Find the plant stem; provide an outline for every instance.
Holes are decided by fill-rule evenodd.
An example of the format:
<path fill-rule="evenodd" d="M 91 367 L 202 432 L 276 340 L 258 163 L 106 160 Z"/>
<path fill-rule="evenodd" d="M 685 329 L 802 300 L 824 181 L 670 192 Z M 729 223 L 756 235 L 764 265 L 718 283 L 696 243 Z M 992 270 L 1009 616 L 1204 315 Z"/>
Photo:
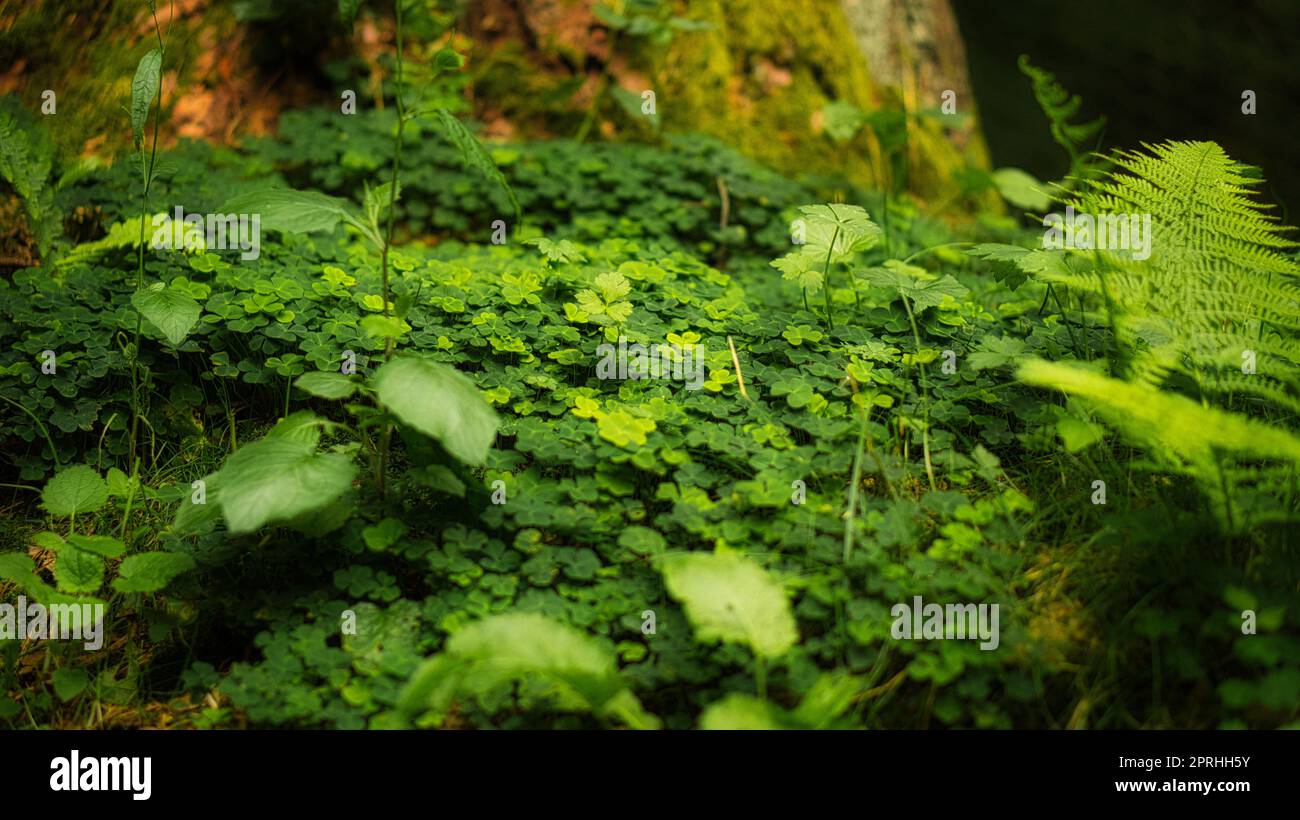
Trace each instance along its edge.
<path fill-rule="evenodd" d="M 917 366 L 920 372 L 920 380 L 925 404 L 924 415 L 924 426 L 922 430 L 923 455 L 928 481 L 932 491 L 937 489 L 931 458 L 928 437 L 930 399 L 928 391 L 928 381 L 924 365 L 917 360 Z M 906 295 L 900 291 L 914 336 L 914 351 L 919 360 L 920 344 L 919 331 L 911 305 Z"/>
<path fill-rule="evenodd" d="M 391 316 L 389 280 L 389 250 L 391 246 L 395 219 L 395 206 L 398 190 L 404 129 L 406 120 L 403 98 L 403 43 L 402 0 L 394 0 L 395 15 L 396 65 L 395 101 L 398 117 L 390 184 L 390 193 L 385 237 L 381 255 L 381 284 L 384 316 Z M 378 467 L 376 478 L 378 494 L 382 501 L 386 496 L 386 477 L 392 429 L 391 425 L 386 425 L 380 437 Z M 391 359 L 395 345 L 394 338 L 390 334 L 385 343 L 385 359 Z"/>
<path fill-rule="evenodd" d="M 843 560 L 845 564 L 849 563 L 853 547 L 854 535 L 853 530 L 857 508 L 858 489 L 861 479 L 862 463 L 868 426 L 869 412 L 865 407 L 862 411 L 862 420 L 851 475 L 845 521 Z"/>
<path fill-rule="evenodd" d="M 824 298 L 828 328 L 832 330 L 834 329 L 830 291 L 831 285 L 829 278 L 829 271 L 836 241 L 837 241 L 840 230 L 839 226 L 837 225 L 828 248 L 827 254 L 823 269 L 823 280 L 822 284 L 824 292 Z"/>

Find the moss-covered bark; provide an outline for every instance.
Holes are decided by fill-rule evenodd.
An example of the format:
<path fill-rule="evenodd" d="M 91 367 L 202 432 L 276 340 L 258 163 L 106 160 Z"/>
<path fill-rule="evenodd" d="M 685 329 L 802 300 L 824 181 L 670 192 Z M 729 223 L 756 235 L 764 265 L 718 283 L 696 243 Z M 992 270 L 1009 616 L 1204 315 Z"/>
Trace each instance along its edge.
<path fill-rule="evenodd" d="M 614 42 L 591 12 L 588 0 L 478 0 L 471 8 L 480 84 L 479 107 L 500 133 L 571 134 L 588 106 L 604 104 L 598 116 L 607 135 L 637 127 L 600 93 L 607 79 L 635 95 L 654 89 L 657 111 L 666 130 L 699 132 L 719 137 L 773 167 L 790 174 L 835 174 L 864 185 L 910 191 L 933 203 L 947 202 L 956 194 L 953 171 L 968 165 L 986 169 L 988 161 L 965 76 L 961 44 L 945 0 L 677 0 L 676 14 L 709 25 L 706 31 L 678 32 L 666 46 L 624 34 Z M 823 110 L 831 102 L 846 102 L 866 112 L 885 110 L 906 112 L 906 143 L 887 146 L 869 126 L 846 144 L 837 144 L 825 134 Z M 940 116 L 940 84 L 958 89 L 958 117 Z M 871 50 L 873 25 L 877 25 L 889 47 Z M 542 101 L 566 97 L 569 103 L 545 110 Z M 879 62 L 884 81 L 876 73 L 873 62 Z"/>

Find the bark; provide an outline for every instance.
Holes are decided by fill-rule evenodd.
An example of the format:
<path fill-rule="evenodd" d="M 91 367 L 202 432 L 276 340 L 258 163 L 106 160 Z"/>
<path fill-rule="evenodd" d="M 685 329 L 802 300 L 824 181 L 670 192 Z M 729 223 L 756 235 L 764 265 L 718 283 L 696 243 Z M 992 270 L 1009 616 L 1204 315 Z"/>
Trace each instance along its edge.
<path fill-rule="evenodd" d="M 635 96 L 653 89 L 664 129 L 679 132 L 699 132 L 718 137 L 771 166 L 790 174 L 843 174 L 851 181 L 874 187 L 904 187 L 926 200 L 947 201 L 954 196 L 953 172 L 965 166 L 988 168 L 987 152 L 977 124 L 960 35 L 947 0 L 678 0 L 678 15 L 712 25 L 706 32 L 679 32 L 666 47 L 624 37 L 611 52 L 611 37 L 591 12 L 589 0 L 473 0 L 469 11 L 479 83 L 476 106 L 495 134 L 572 135 L 593 103 L 600 104 L 598 132 L 617 137 L 645 130 L 598 94 L 607 78 Z M 904 109 L 909 113 L 905 180 L 900 179 L 880 142 L 868 127 L 846 146 L 837 145 L 824 134 L 823 108 L 832 101 L 847 102 L 865 111 Z M 955 90 L 959 117 L 938 117 L 943 90 Z M 568 104 L 542 109 L 533 100 L 561 96 L 570 81 Z"/>

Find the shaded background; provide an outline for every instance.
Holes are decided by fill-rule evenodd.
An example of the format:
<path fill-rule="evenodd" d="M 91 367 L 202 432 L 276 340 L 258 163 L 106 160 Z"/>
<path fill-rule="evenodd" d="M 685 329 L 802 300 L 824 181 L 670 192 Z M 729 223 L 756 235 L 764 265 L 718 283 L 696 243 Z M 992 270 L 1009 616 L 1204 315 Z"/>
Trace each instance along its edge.
<path fill-rule="evenodd" d="M 1300 78 L 1295 67 L 1294 46 L 1300 31 L 1300 3 L 1295 0 L 1094 0 L 1069 7 L 1017 0 L 953 0 L 965 44 L 973 88 L 994 166 L 1016 165 L 1045 180 L 1059 179 L 1069 165 L 1062 150 L 1051 140 L 1046 121 L 1031 94 L 1029 81 L 1017 70 L 1016 57 L 1025 52 L 1035 64 L 1055 73 L 1065 88 L 1083 98 L 1080 120 L 1106 115 L 1104 147 L 1113 148 L 1166 139 L 1211 139 L 1221 143 L 1234 159 L 1262 167 L 1266 181 L 1261 193 L 1281 204 L 1280 215 L 1294 221 L 1300 202 Z M 1243 89 L 1256 91 L 1256 115 L 1241 113 Z"/>

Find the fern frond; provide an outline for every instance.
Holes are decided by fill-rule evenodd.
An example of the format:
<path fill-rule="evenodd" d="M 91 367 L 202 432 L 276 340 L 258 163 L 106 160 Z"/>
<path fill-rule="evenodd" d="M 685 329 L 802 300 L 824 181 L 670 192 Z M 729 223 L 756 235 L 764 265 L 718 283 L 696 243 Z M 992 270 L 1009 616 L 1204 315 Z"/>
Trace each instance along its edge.
<path fill-rule="evenodd" d="M 1260 519 L 1239 503 L 1238 494 L 1265 493 L 1271 502 L 1256 506 L 1273 520 L 1296 518 L 1295 475 L 1300 463 L 1300 438 L 1286 430 L 1240 415 L 1200 404 L 1187 397 L 1147 385 L 1107 377 L 1084 367 L 1032 359 L 1022 364 L 1016 377 L 1026 384 L 1059 390 L 1081 399 L 1117 431 L 1144 448 L 1165 467 L 1194 478 L 1228 528 L 1234 530 L 1260 523 Z"/>
<path fill-rule="evenodd" d="M 1114 166 L 1104 179 L 1094 180 L 1061 201 L 1092 217 L 1129 215 L 1150 216 L 1149 258 L 1136 260 L 1134 249 L 1101 248 L 1090 253 L 1095 266 L 1090 271 L 1077 265 L 1044 264 L 1038 277 L 1104 296 L 1120 343 L 1132 351 L 1130 376 L 1156 386 L 1178 371 L 1192 378 L 1204 396 L 1251 395 L 1292 413 L 1300 413 L 1300 266 L 1289 254 L 1299 246 L 1269 208 L 1252 197 L 1260 181 L 1250 168 L 1231 159 L 1217 143 L 1175 141 L 1112 154 Z M 1242 371 L 1242 354 L 1249 351 L 1260 363 L 1254 375 Z"/>
<path fill-rule="evenodd" d="M 1070 159 L 1070 167 L 1066 180 L 1083 180 L 1093 177 L 1105 167 L 1106 159 L 1093 153 L 1092 144 L 1105 126 L 1105 117 L 1082 123 L 1070 122 L 1077 114 L 1082 105 L 1081 97 L 1071 94 L 1057 82 L 1053 74 L 1032 64 L 1027 55 L 1021 55 L 1018 62 L 1019 70 L 1031 80 L 1034 96 L 1050 123 L 1050 131 L 1054 140 L 1065 149 Z"/>

